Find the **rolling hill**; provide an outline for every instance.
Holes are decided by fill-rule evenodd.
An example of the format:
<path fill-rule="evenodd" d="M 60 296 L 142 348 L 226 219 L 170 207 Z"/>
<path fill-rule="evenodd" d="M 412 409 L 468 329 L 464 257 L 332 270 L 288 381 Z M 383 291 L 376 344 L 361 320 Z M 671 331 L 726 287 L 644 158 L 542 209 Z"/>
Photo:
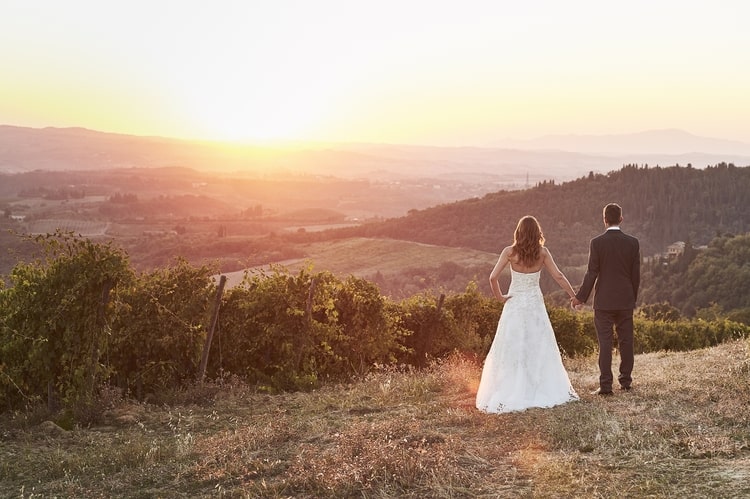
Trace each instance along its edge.
<path fill-rule="evenodd" d="M 618 202 L 623 208 L 623 229 L 640 238 L 643 257 L 663 253 L 668 245 L 676 241 L 688 241 L 695 246 L 708 244 L 717 234 L 742 234 L 750 230 L 750 168 L 724 163 L 700 170 L 690 166 L 656 167 L 629 165 L 605 175 L 593 173 L 565 183 L 542 182 L 524 191 L 501 191 L 476 198 L 410 212 L 407 216 L 339 231 L 328 236 L 386 237 L 442 246 L 470 248 L 493 253 L 511 242 L 517 220 L 524 215 L 533 214 L 540 220 L 549 246 L 561 264 L 573 266 L 584 264 L 588 251 L 588 241 L 603 230 L 601 209 L 608 202 Z"/>

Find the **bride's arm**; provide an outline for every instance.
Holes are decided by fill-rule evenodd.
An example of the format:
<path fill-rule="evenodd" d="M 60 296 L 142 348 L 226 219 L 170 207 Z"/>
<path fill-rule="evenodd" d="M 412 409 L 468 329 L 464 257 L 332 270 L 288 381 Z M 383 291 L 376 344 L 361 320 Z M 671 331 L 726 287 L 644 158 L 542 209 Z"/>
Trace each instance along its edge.
<path fill-rule="evenodd" d="M 510 297 L 502 294 L 499 284 L 499 277 L 502 271 L 507 265 L 509 262 L 509 257 L 512 249 L 510 246 L 503 249 L 496 264 L 495 265 L 489 277 L 490 285 L 493 295 L 500 301 L 504 302 Z"/>
<path fill-rule="evenodd" d="M 559 269 L 553 259 L 550 251 L 545 247 L 542 248 L 544 260 L 544 265 L 554 279 L 560 286 L 568 294 L 571 299 L 575 297 L 575 292 L 565 275 Z"/>

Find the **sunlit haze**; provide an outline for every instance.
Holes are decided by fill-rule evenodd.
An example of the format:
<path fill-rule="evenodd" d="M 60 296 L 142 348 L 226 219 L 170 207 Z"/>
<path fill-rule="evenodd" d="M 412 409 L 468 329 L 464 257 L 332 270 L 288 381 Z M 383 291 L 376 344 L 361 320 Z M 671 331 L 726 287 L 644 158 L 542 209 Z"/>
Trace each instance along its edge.
<path fill-rule="evenodd" d="M 750 89 L 750 3 L 743 1 L 639 1 L 618 3 L 595 1 L 397 1 L 357 2 L 342 0 L 294 1 L 131 1 L 127 2 L 10 0 L 3 3 L 0 19 L 0 124 L 39 127 L 80 127 L 128 134 L 221 140 L 294 140 L 488 146 L 507 139 L 524 139 L 550 134 L 609 134 L 668 128 L 682 129 L 698 135 L 749 142 Z"/>

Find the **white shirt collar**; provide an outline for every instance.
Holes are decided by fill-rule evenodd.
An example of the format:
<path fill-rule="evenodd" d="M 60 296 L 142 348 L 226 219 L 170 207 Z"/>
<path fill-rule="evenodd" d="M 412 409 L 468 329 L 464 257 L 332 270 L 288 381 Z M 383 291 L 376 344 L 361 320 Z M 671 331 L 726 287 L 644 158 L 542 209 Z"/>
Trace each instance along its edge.
<path fill-rule="evenodd" d="M 607 227 L 606 231 L 613 230 L 621 230 L 619 226 L 620 225 L 615 225 L 617 226 L 611 226 Z"/>

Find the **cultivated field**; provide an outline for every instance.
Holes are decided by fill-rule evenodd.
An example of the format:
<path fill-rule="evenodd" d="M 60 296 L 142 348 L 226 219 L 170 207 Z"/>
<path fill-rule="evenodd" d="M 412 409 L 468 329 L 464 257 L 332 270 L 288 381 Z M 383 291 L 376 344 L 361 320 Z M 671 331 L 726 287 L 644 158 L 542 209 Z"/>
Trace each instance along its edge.
<path fill-rule="evenodd" d="M 72 219 L 43 219 L 30 222 L 27 229 L 28 233 L 32 235 L 56 233 L 56 231 L 69 232 L 87 237 L 100 236 L 105 234 L 109 226 L 109 222 L 80 220 Z"/>
<path fill-rule="evenodd" d="M 305 254 L 306 258 L 282 261 L 277 263 L 292 271 L 297 271 L 312 262 L 314 270 L 326 270 L 340 276 L 353 275 L 368 279 L 378 272 L 386 276 L 396 274 L 410 268 L 437 268 L 445 262 L 453 262 L 463 267 L 469 268 L 479 266 L 485 269 L 488 276 L 499 255 L 471 249 L 435 246 L 400 240 L 359 238 L 302 244 L 295 247 Z M 242 279 L 244 271 L 227 273 L 227 286 L 237 285 Z M 248 269 L 254 271 L 270 268 L 269 266 L 261 266 Z"/>

